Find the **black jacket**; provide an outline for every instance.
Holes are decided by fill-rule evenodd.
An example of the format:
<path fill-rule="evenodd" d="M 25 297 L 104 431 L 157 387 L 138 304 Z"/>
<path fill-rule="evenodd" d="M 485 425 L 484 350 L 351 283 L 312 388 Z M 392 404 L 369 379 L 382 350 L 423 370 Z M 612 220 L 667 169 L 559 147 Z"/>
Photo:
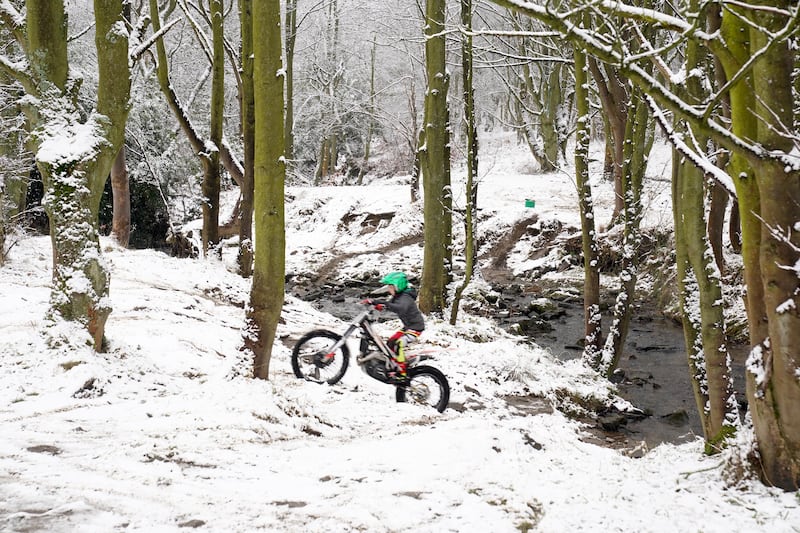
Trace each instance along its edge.
<path fill-rule="evenodd" d="M 416 299 L 417 293 L 410 288 L 402 292 L 395 294 L 389 301 L 375 300 L 374 304 L 383 304 L 389 310 L 397 314 L 403 324 L 404 329 L 408 329 L 422 332 L 425 326 L 423 317 L 416 304 Z"/>

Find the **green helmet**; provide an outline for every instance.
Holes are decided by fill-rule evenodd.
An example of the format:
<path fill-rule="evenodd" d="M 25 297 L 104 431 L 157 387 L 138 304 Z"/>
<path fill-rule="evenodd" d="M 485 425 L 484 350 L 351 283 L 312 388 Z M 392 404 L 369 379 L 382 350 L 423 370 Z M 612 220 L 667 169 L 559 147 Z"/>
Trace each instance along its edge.
<path fill-rule="evenodd" d="M 391 272 L 387 274 L 382 278 L 379 282 L 387 285 L 393 285 L 398 293 L 402 292 L 408 288 L 408 281 L 405 273 L 397 271 L 398 272 Z"/>

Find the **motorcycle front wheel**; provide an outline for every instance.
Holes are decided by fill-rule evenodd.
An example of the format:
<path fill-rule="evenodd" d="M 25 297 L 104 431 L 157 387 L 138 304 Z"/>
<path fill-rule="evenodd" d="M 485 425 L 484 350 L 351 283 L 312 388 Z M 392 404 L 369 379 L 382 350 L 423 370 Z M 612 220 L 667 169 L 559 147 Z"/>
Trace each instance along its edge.
<path fill-rule="evenodd" d="M 296 377 L 320 383 L 336 384 L 344 375 L 349 365 L 349 349 L 345 343 L 333 352 L 331 348 L 341 339 L 341 335 L 327 330 L 313 330 L 302 336 L 296 343 L 293 349 L 291 357 L 292 368 Z"/>
<path fill-rule="evenodd" d="M 447 380 L 443 373 L 435 368 L 423 365 L 408 369 L 408 383 L 396 386 L 396 401 L 413 403 L 431 406 L 441 413 L 445 410 L 449 402 L 450 387 Z"/>

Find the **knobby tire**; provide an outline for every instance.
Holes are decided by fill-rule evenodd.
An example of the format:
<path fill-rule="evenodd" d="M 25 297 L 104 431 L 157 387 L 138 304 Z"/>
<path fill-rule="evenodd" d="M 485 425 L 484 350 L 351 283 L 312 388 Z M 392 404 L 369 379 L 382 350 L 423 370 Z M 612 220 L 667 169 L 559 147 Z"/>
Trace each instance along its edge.
<path fill-rule="evenodd" d="M 417 403 L 434 407 L 441 413 L 445 410 L 449 402 L 450 388 L 447 380 L 443 373 L 434 367 L 422 365 L 408 369 L 408 385 L 398 385 L 396 389 L 396 402 L 402 402 Z"/>
<path fill-rule="evenodd" d="M 296 377 L 320 383 L 334 384 L 341 380 L 348 368 L 350 356 L 348 347 L 346 343 L 339 347 L 330 359 L 325 357 L 333 345 L 342 338 L 340 334 L 327 330 L 313 330 L 302 336 L 296 343 L 293 349 L 291 357 L 292 368 Z"/>

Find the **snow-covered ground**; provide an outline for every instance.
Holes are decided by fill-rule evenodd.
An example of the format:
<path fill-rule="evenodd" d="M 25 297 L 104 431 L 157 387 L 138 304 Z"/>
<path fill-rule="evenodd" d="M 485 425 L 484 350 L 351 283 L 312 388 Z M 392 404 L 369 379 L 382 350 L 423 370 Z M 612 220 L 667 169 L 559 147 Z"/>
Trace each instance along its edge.
<path fill-rule="evenodd" d="M 723 457 L 705 457 L 699 440 L 678 446 L 665 444 L 643 453 L 599 447 L 586 437 L 581 426 L 550 407 L 573 394 L 622 405 L 609 386 L 575 361 L 559 362 L 546 351 L 507 335 L 486 320 L 463 314 L 456 328 L 429 317 L 425 343 L 440 351 L 435 364 L 451 379 L 451 408 L 442 413 L 394 401 L 394 389 L 370 379 L 353 365 L 341 383 L 326 387 L 295 379 L 288 363 L 292 341 L 313 326 L 342 330 L 346 324 L 290 296 L 286 300 L 268 382 L 241 377 L 240 334 L 249 285 L 230 271 L 230 256 L 225 261 L 176 259 L 157 252 L 124 250 L 104 239 L 104 252 L 112 270 L 111 302 L 114 310 L 107 325 L 108 352 L 99 354 L 69 345 L 47 347 L 40 333 L 47 304 L 51 259 L 48 237 L 24 237 L 17 243 L 0 275 L 0 531 L 176 531 L 192 528 L 208 531 L 456 531 L 785 532 L 800 530 L 798 495 L 767 488 L 754 481 L 727 485 Z M 287 206 L 287 272 L 313 271 L 340 254 L 352 254 L 337 267 L 344 277 L 399 268 L 418 270 L 422 250 L 416 243 L 392 249 L 391 242 L 421 232 L 420 208 L 408 204 L 408 187 L 396 182 L 359 187 L 291 189 Z M 494 136 L 483 142 L 481 198 L 484 232 L 497 232 L 530 213 L 523 200 L 534 199 L 541 219 L 552 217 L 578 225 L 570 172 L 532 176 L 527 154 L 508 137 Z M 669 224 L 668 181 L 650 180 L 648 224 Z M 345 214 L 354 220 L 385 211 L 396 214 L 371 233 L 360 233 L 358 224 L 340 225 Z M 597 182 L 599 220 L 610 208 L 608 184 Z M 651 178 L 669 173 L 663 149 L 651 161 Z"/>

